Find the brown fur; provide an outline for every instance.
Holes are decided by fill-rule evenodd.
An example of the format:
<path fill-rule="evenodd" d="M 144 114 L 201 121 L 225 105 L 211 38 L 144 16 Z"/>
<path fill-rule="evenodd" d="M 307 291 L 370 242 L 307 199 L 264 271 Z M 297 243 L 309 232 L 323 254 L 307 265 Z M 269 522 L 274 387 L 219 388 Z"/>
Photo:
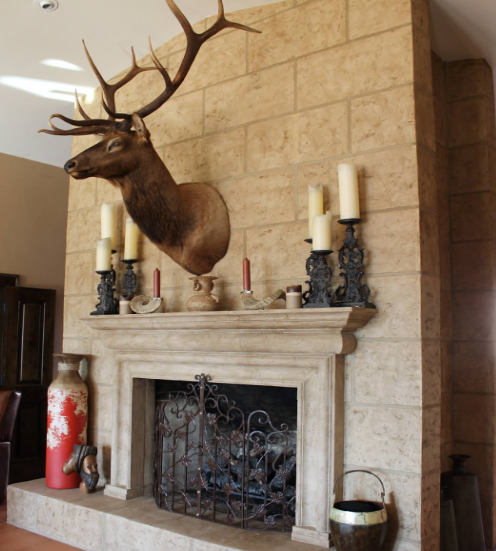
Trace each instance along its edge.
<path fill-rule="evenodd" d="M 105 179 L 121 190 L 127 211 L 141 230 L 157 247 L 190 273 L 197 275 L 208 274 L 227 252 L 230 238 L 230 226 L 227 208 L 220 194 L 212 187 L 204 183 L 189 183 L 177 185 L 167 168 L 156 152 L 150 140 L 150 135 L 143 122 L 137 115 L 133 115 L 135 131 L 125 132 L 114 130 L 105 135 L 102 141 L 77 155 L 66 163 L 65 170 L 75 179 L 94 177 Z"/>

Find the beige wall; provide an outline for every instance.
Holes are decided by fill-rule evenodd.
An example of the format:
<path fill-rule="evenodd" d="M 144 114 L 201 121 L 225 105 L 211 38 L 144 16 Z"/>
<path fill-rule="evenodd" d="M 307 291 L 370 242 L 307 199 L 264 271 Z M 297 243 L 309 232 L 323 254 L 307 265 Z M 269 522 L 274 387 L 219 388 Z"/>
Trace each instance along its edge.
<path fill-rule="evenodd" d="M 0 272 L 20 275 L 20 286 L 56 290 L 56 310 L 54 351 L 62 351 L 65 255 L 68 189 L 68 178 L 62 168 L 0 153 Z"/>
<path fill-rule="evenodd" d="M 345 467 L 370 468 L 384 479 L 392 524 L 385 549 L 438 549 L 440 446 L 440 277 L 434 123 L 428 9 L 424 0 L 290 0 L 237 13 L 230 18 L 260 28 L 262 36 L 229 31 L 208 42 L 178 94 L 164 107 L 146 120 L 155 146 L 178 182 L 205 180 L 219 189 L 229 207 L 233 233 L 228 255 L 213 271 L 224 281 L 218 288 L 223 309 L 239 308 L 243 256 L 251 258 L 253 287 L 256 296 L 305 280 L 308 184 L 322 183 L 333 215 L 334 251 L 338 250 L 345 231 L 338 221 L 337 164 L 342 160 L 355 162 L 359 166 L 363 223 L 357 230 L 366 249 L 367 280 L 380 313 L 358 335 L 358 349 L 346 361 Z M 115 202 L 123 219 L 125 215 L 120 194 L 104 181 L 92 179 L 70 185 L 66 275 L 65 350 L 89 354 L 90 440 L 102 450 L 103 477 L 108 477 L 112 427 L 111 400 L 117 367 L 99 339 L 99 335 L 77 320 L 94 309 L 95 299 L 94 249 L 99 233 L 100 204 L 105 201 Z M 151 290 L 153 268 L 161 265 L 163 293 L 169 311 L 182 310 L 192 289 L 187 274 L 145 239 L 141 240 L 140 291 Z M 130 112 L 159 93 L 163 82 L 150 71 L 120 93 L 118 109 Z M 174 74 L 184 53 L 184 40 L 179 36 L 156 50 L 164 65 Z M 358 476 L 353 484 L 356 496 L 378 495 L 378 488 Z M 91 136 L 73 139 L 74 154 L 96 141 Z M 101 116 L 99 103 L 86 104 L 90 116 Z M 335 286 L 341 282 L 334 253 Z"/>

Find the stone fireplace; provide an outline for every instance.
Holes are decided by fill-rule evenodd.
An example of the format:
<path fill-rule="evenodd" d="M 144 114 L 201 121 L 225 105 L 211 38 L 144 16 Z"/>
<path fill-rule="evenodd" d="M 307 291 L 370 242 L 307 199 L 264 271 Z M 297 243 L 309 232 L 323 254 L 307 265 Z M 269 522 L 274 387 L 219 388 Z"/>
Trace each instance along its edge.
<path fill-rule="evenodd" d="M 295 524 L 292 533 L 292 539 L 325 547 L 330 547 L 329 526 L 332 482 L 341 474 L 343 466 L 344 378 L 343 356 L 353 351 L 356 345 L 353 330 L 364 326 L 376 310 L 352 308 L 333 309 L 288 311 L 284 310 L 197 313 L 87 318 L 84 323 L 103 334 L 103 345 L 114 351 L 118 376 L 113 398 L 111 479 L 106 485 L 105 495 L 124 500 L 151 495 L 153 482 L 153 450 L 156 425 L 155 412 L 155 381 L 195 381 L 200 372 L 207 374 L 213 383 L 295 388 L 297 392 L 297 419 Z"/>

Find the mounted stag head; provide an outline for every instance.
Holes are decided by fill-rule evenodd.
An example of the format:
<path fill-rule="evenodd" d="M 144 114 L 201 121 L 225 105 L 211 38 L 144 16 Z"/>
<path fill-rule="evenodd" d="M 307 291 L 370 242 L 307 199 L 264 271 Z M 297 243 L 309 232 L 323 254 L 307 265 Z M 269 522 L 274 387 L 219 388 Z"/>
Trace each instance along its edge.
<path fill-rule="evenodd" d="M 49 120 L 52 130 L 39 130 L 54 135 L 103 135 L 103 140 L 69 160 L 64 167 L 65 171 L 77 180 L 92 177 L 103 178 L 121 190 L 127 211 L 145 235 L 159 248 L 190 273 L 200 275 L 208 273 L 227 253 L 230 237 L 230 228 L 227 208 L 220 194 L 212 187 L 205 183 L 190 183 L 177 185 L 170 173 L 154 149 L 143 119 L 155 111 L 170 99 L 185 79 L 202 45 L 209 39 L 224 29 L 231 28 L 254 32 L 260 32 L 249 27 L 229 21 L 225 18 L 222 0 L 218 0 L 219 11 L 217 20 L 212 27 L 200 34 L 195 32 L 189 22 L 173 0 L 165 0 L 182 27 L 187 37 L 186 52 L 174 80 L 159 61 L 150 44 L 150 53 L 155 67 L 141 67 L 136 64 L 134 49 L 131 70 L 115 84 L 108 84 L 100 74 L 83 43 L 90 64 L 102 87 L 102 103 L 109 119 L 91 119 L 83 110 L 76 95 L 77 107 L 84 120 L 73 120 L 59 114 L 52 115 Z M 149 70 L 158 71 L 164 79 L 165 89 L 158 97 L 135 113 L 130 114 L 117 112 L 115 101 L 116 92 L 140 73 Z M 55 117 L 75 127 L 65 130 L 55 127 L 51 121 Z"/>

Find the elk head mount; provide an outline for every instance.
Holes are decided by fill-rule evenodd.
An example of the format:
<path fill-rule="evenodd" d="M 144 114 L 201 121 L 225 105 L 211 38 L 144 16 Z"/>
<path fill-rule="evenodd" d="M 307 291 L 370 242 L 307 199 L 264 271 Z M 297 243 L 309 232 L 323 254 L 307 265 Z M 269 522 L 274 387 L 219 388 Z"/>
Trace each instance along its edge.
<path fill-rule="evenodd" d="M 150 43 L 150 53 L 155 67 L 139 67 L 132 49 L 132 67 L 117 83 L 109 84 L 102 77 L 83 43 L 89 62 L 101 85 L 103 106 L 108 115 L 109 119 L 92 119 L 84 112 L 76 93 L 76 103 L 83 120 L 73 120 L 59 114 L 52 115 L 49 120 L 52 130 L 39 130 L 52 135 L 103 135 L 103 140 L 69 160 L 64 167 L 65 171 L 77 180 L 92 177 L 103 178 L 121 190 L 126 209 L 141 230 L 157 247 L 190 273 L 200 275 L 208 273 L 227 253 L 230 237 L 230 226 L 227 208 L 220 194 L 207 183 L 189 183 L 178 185 L 153 147 L 150 136 L 143 119 L 155 111 L 170 99 L 185 79 L 202 45 L 209 39 L 224 29 L 230 28 L 253 32 L 259 31 L 225 19 L 223 0 L 218 0 L 218 16 L 216 22 L 204 32 L 196 33 L 187 19 L 173 0 L 166 0 L 169 7 L 181 25 L 187 38 L 186 52 L 173 80 L 157 58 Z M 150 70 L 159 72 L 165 82 L 165 89 L 158 97 L 134 113 L 119 113 L 116 108 L 115 93 L 139 74 Z M 71 129 L 60 129 L 51 122 L 54 117 L 72 125 Z"/>

